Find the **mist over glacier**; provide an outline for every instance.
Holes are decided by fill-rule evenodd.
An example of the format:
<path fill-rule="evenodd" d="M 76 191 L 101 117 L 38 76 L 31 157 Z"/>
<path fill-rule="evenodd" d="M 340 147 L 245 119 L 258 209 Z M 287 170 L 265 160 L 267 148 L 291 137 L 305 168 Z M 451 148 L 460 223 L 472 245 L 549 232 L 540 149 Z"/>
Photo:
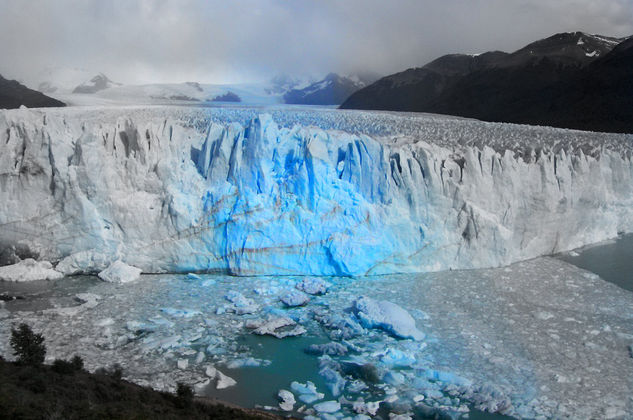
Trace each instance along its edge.
<path fill-rule="evenodd" d="M 65 273 L 98 272 L 118 259 L 149 272 L 211 271 L 242 275 L 274 274 L 365 275 L 498 266 L 603 240 L 633 229 L 631 136 L 590 133 L 548 128 L 498 124 L 436 116 L 371 112 L 342 112 L 330 110 L 231 108 L 130 107 L 54 110 L 17 110 L 0 112 L 0 167 L 2 171 L 0 238 L 1 244 L 27 248 L 41 259 L 58 262 L 56 269 Z"/>

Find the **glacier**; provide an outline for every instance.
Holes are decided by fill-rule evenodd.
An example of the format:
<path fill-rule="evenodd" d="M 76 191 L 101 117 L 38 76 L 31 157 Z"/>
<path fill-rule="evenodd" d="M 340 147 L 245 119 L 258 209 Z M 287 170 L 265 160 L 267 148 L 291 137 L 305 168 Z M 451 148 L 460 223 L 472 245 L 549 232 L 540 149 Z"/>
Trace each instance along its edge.
<path fill-rule="evenodd" d="M 101 272 L 117 259 L 146 273 L 177 272 L 214 272 L 238 275 L 301 275 L 354 276 L 500 266 L 597 242 L 633 230 L 633 167 L 631 156 L 633 136 L 481 122 L 450 117 L 418 114 L 295 108 L 89 107 L 0 111 L 0 248 L 27 249 L 30 255 L 56 264 L 56 270 L 69 274 Z"/>

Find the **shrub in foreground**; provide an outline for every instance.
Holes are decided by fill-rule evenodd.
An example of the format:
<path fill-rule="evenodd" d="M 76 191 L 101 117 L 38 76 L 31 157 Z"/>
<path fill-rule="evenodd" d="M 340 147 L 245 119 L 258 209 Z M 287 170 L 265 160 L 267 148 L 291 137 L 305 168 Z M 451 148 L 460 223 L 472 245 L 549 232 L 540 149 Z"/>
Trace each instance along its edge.
<path fill-rule="evenodd" d="M 28 324 L 21 323 L 16 330 L 12 328 L 10 343 L 14 351 L 13 355 L 17 356 L 19 362 L 26 365 L 37 366 L 41 365 L 44 361 L 46 352 L 46 348 L 44 344 L 44 338 L 41 334 L 37 334 L 32 331 Z"/>

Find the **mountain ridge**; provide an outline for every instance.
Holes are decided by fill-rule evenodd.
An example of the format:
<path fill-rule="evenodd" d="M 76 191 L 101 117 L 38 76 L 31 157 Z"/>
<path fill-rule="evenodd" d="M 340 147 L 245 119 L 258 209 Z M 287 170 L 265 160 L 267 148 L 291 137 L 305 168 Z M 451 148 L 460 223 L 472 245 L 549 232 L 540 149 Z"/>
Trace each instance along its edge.
<path fill-rule="evenodd" d="M 529 44 L 513 53 L 489 52 L 478 55 L 452 54 L 440 57 L 424 66 L 387 76 L 353 94 L 341 105 L 341 109 L 370 109 L 429 112 L 481 119 L 487 121 L 548 125 L 589 130 L 628 132 L 633 131 L 633 123 L 610 125 L 597 117 L 584 114 L 575 118 L 564 115 L 564 109 L 553 113 L 559 103 L 570 104 L 559 96 L 574 96 L 574 90 L 583 90 L 579 84 L 584 74 L 595 73 L 594 62 L 601 62 L 627 39 L 591 35 L 581 32 L 557 34 Z M 596 91 L 591 94 L 598 101 L 598 96 Z M 626 78 L 626 74 L 619 74 L 619 78 Z M 587 110 L 593 108 L 586 105 Z M 608 108 L 618 108 L 614 105 Z"/>

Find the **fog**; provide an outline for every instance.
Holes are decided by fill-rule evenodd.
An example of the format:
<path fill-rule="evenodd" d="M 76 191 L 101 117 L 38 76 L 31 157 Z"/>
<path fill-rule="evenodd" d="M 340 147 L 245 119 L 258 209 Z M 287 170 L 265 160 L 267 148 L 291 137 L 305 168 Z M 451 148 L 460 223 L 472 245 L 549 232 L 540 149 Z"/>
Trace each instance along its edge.
<path fill-rule="evenodd" d="M 280 73 L 319 76 L 331 71 L 342 73 L 367 72 L 386 74 L 421 65 L 445 53 L 475 53 L 490 50 L 512 51 L 530 42 L 559 32 L 576 30 L 613 36 L 633 35 L 633 7 L 630 0 L 486 0 L 325 0 L 313 1 L 249 0 L 227 1 L 189 0 L 0 0 L 0 75 L 21 79 L 31 77 L 50 67 L 74 67 L 107 74 L 111 79 L 125 83 L 196 81 L 214 83 L 261 81 Z"/>

